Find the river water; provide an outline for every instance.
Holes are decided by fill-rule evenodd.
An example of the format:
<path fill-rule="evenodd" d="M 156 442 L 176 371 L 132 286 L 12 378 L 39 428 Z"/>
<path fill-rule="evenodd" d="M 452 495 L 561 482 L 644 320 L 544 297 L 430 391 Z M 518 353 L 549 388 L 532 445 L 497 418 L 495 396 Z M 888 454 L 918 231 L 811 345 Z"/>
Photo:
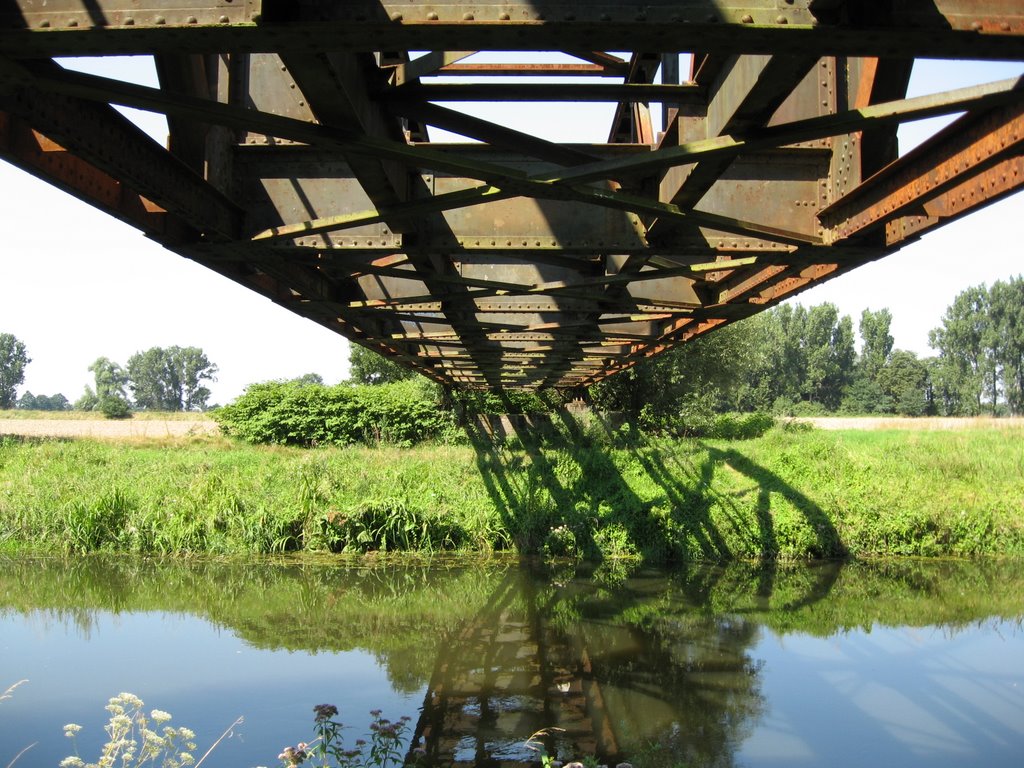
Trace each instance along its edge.
<path fill-rule="evenodd" d="M 407 567 L 315 561 L 201 562 L 0 557 L 0 690 L 25 679 L 0 706 L 0 767 L 27 747 L 15 766 L 54 766 L 75 747 L 61 732 L 65 722 L 84 726 L 76 742 L 82 757 L 94 761 L 103 742 L 107 698 L 128 690 L 197 732 L 197 758 L 239 717 L 243 718 L 205 761 L 207 767 L 275 766 L 282 746 L 312 739 L 313 705 L 336 704 L 348 746 L 368 734 L 373 708 L 392 719 L 409 718 L 403 753 L 419 746 L 430 764 L 515 765 L 538 761 L 525 742 L 534 732 L 549 729 L 533 743 L 564 759 L 594 754 L 603 762 L 629 759 L 640 766 L 1020 766 L 1024 749 L 1024 568 L 1015 561 L 958 562 L 892 561 L 844 564 L 695 566 L 668 572 L 611 563 L 600 566 L 447 560 Z"/>

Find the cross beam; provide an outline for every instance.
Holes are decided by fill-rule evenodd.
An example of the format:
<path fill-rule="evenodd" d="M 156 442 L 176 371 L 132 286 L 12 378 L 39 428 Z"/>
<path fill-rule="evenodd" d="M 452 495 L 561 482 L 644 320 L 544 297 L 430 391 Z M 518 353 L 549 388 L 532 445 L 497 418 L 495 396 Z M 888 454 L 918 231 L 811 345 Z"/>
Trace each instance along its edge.
<path fill-rule="evenodd" d="M 346 0 L 1 0 L 0 5 L 0 157 L 138 228 L 165 246 L 445 385 L 492 388 L 583 387 L 889 253 L 943 224 L 1015 191 L 1024 183 L 1024 87 L 1017 79 L 910 99 L 905 92 L 915 57 L 1024 60 L 1024 8 L 1009 0 L 653 0 L 638 5 L 574 0 L 491 1 Z M 152 54 L 161 80 L 157 88 L 72 72 L 48 58 Z M 474 105 L 497 102 L 532 110 L 539 122 L 569 125 L 558 139 L 480 116 Z M 949 128 L 911 153 L 898 157 L 895 130 L 905 121 L 963 113 Z M 166 114 L 170 133 L 165 147 L 153 142 L 113 109 L 114 104 Z M 586 102 L 610 104 L 605 143 L 573 141 L 586 126 L 574 122 Z M 464 136 L 468 143 L 430 141 L 437 129 Z M 652 104 L 663 109 L 658 132 Z"/>

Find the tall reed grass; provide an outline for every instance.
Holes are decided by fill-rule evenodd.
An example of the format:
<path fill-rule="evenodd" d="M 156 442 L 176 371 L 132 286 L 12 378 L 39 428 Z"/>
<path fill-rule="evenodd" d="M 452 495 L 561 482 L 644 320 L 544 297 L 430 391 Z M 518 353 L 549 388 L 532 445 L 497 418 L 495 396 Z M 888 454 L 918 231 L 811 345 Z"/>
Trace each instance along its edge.
<path fill-rule="evenodd" d="M 661 440 L 628 429 L 541 444 L 519 436 L 504 443 L 473 437 L 471 445 L 315 449 L 246 446 L 201 441 L 127 445 L 83 441 L 35 441 L 0 438 L 0 547 L 67 552 L 122 551 L 148 554 L 415 551 L 514 551 L 590 558 L 631 557 L 652 561 L 707 559 L 796 559 L 858 555 L 967 555 L 1024 554 L 1024 429 L 952 432 L 836 432 L 794 431 L 778 428 L 755 440 Z"/>

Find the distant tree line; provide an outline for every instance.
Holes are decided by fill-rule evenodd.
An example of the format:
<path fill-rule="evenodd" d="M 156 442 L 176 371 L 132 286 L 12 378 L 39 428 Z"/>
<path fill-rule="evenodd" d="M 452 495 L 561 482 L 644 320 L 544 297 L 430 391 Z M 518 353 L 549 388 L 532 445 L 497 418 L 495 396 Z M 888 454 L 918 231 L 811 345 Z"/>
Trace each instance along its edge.
<path fill-rule="evenodd" d="M 203 382 L 214 381 L 218 369 L 199 347 L 165 347 L 155 347 L 132 354 L 125 367 L 104 357 L 97 358 L 88 369 L 94 376 L 94 388 L 87 385 L 81 398 L 73 406 L 78 410 L 97 410 L 112 418 L 126 417 L 131 410 L 192 411 L 205 410 L 211 393 Z"/>
<path fill-rule="evenodd" d="M 124 367 L 104 357 L 97 358 L 88 369 L 94 375 L 94 386 L 86 386 L 84 394 L 73 404 L 76 410 L 100 411 L 111 417 L 125 417 L 133 410 L 190 411 L 205 410 L 211 393 L 204 383 L 214 381 L 218 369 L 200 348 L 172 346 L 167 348 L 155 347 L 135 353 Z M 10 333 L 0 333 L 0 409 L 19 408 L 29 410 L 69 410 L 72 406 L 63 394 L 37 395 L 27 391 L 19 398 L 16 390 L 24 381 L 25 368 L 31 361 L 24 343 Z"/>
<path fill-rule="evenodd" d="M 785 304 L 722 329 L 634 367 L 591 388 L 590 396 L 599 407 L 635 412 L 649 426 L 670 430 L 683 429 L 714 413 L 726 411 L 767 411 L 785 415 L 843 414 L 963 415 L 1024 413 L 1024 279 L 1018 277 L 990 286 L 971 287 L 957 297 L 928 338 L 939 355 L 922 359 L 911 351 L 894 349 L 889 309 L 865 310 L 859 319 L 860 353 L 856 349 L 853 321 L 828 303 L 806 308 L 798 304 Z"/>
<path fill-rule="evenodd" d="M 725 412 L 768 412 L 780 415 L 847 414 L 851 415 L 954 416 L 1024 414 L 1024 277 L 969 288 L 957 296 L 928 338 L 937 355 L 921 359 L 912 351 L 894 348 L 889 309 L 863 311 L 857 323 L 829 303 L 808 307 L 787 303 L 724 328 L 633 367 L 590 388 L 586 395 L 598 408 L 634 413 L 645 427 L 672 432 L 698 432 Z M 445 403 L 477 411 L 547 410 L 558 403 L 549 394 L 511 393 L 450 393 Z M 352 345 L 351 378 L 361 384 L 386 384 L 416 375 L 369 350 Z"/>
<path fill-rule="evenodd" d="M 670 432 L 694 432 L 718 414 L 729 412 L 768 412 L 781 415 L 848 414 L 951 415 L 1024 414 L 1024 278 L 1019 276 L 990 286 L 972 286 L 957 296 L 928 338 L 937 355 L 921 359 L 911 351 L 895 349 L 889 309 L 863 311 L 857 325 L 830 303 L 807 307 L 788 303 L 716 331 L 592 386 L 586 394 L 598 408 L 634 413 L 644 426 Z M 189 411 L 206 409 L 210 393 L 204 382 L 214 381 L 218 369 L 199 348 L 174 346 L 137 352 L 124 367 L 102 356 L 89 367 L 95 379 L 74 407 L 123 417 L 133 410 Z M 0 408 L 62 409 L 68 406 L 64 395 L 15 395 L 29 360 L 24 344 L 10 334 L 0 334 Z M 441 410 L 495 412 L 550 410 L 562 401 L 557 393 L 465 393 L 437 391 L 435 401 Z M 351 383 L 373 385 L 392 384 L 416 377 L 414 373 L 360 345 L 351 345 Z M 291 384 L 323 386 L 320 376 L 309 374 Z"/>

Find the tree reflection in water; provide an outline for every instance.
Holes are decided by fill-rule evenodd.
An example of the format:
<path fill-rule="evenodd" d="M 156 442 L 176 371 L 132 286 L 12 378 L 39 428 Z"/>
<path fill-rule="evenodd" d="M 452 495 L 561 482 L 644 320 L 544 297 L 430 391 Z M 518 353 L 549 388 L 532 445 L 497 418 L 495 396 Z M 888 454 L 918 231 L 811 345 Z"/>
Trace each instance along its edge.
<path fill-rule="evenodd" d="M 565 760 L 590 755 L 611 764 L 643 751 L 646 765 L 687 763 L 711 766 L 732 766 L 734 753 L 765 709 L 759 690 L 760 665 L 749 653 L 760 637 L 760 623 L 737 614 L 722 614 L 707 610 L 720 590 L 738 586 L 724 568 L 696 568 L 672 579 L 654 571 L 610 578 L 601 572 L 551 573 L 535 567 L 509 573 L 483 611 L 467 623 L 452 641 L 441 646 L 424 703 L 413 746 L 425 749 L 432 764 L 463 763 L 486 767 L 534 762 L 537 757 L 524 746 L 524 734 L 547 730 L 541 739 L 548 753 Z M 816 595 L 825 595 L 838 568 L 822 569 L 810 586 Z M 738 582 L 765 585 L 766 570 L 755 569 Z"/>
<path fill-rule="evenodd" d="M 411 567 L 289 560 L 244 563 L 134 560 L 129 558 L 56 559 L 0 557 L 0 616 L 19 612 L 73 627 L 88 637 L 95 612 L 178 612 L 199 616 L 240 636 L 254 648 L 324 653 L 360 648 L 375 654 L 396 691 L 426 691 L 411 747 L 422 745 L 433 764 L 472 763 L 482 767 L 537 762 L 524 743 L 536 730 L 559 728 L 542 739 L 549 754 L 567 758 L 594 755 L 604 763 L 630 758 L 647 766 L 686 764 L 730 767 L 740 746 L 763 716 L 762 671 L 754 652 L 765 626 L 782 637 L 792 631 L 818 636 L 873 626 L 941 626 L 948 634 L 989 617 L 1019 617 L 1024 571 L 1011 562 L 889 561 L 863 563 L 691 565 L 671 573 L 612 562 L 598 567 L 539 563 L 436 561 Z"/>

